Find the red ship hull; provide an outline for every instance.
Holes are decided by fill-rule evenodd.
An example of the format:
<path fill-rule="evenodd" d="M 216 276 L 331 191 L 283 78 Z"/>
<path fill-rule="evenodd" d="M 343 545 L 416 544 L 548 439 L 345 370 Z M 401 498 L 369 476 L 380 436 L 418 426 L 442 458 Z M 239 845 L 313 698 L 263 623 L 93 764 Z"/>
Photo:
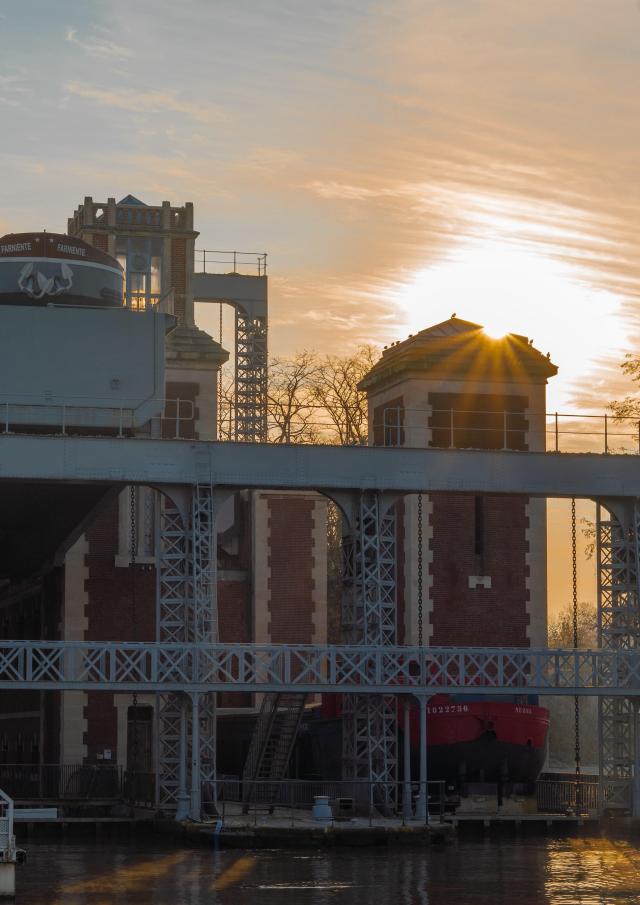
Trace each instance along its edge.
<path fill-rule="evenodd" d="M 549 711 L 536 705 L 516 703 L 511 701 L 454 699 L 446 695 L 436 695 L 429 700 L 427 729 L 429 780 L 445 780 L 459 785 L 467 783 L 533 783 L 542 770 L 545 762 L 549 721 Z M 419 744 L 419 707 L 412 702 L 409 725 L 412 755 L 412 774 L 417 777 Z M 341 718 L 341 701 L 338 696 L 325 696 L 321 715 L 328 720 Z M 402 731 L 404 709 L 399 707 L 399 723 Z"/>
<path fill-rule="evenodd" d="M 544 708 L 534 705 L 491 700 L 466 702 L 454 700 L 445 695 L 438 695 L 430 699 L 428 709 L 428 744 L 429 778 L 464 782 L 505 782 L 528 783 L 536 780 L 544 765 L 550 713 Z M 419 711 L 417 706 L 412 706 L 410 718 L 410 733 L 412 752 L 417 752 L 419 745 Z"/>

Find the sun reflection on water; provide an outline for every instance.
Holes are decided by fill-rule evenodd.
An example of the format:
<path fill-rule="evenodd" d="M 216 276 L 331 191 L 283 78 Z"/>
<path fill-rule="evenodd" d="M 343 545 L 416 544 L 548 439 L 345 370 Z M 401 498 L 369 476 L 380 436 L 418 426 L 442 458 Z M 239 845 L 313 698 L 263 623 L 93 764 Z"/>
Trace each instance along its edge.
<path fill-rule="evenodd" d="M 545 890 L 549 905 L 612 905 L 616 903 L 635 903 L 640 901 L 640 851 L 628 841 L 599 838 L 580 838 L 550 843 L 545 883 Z"/>

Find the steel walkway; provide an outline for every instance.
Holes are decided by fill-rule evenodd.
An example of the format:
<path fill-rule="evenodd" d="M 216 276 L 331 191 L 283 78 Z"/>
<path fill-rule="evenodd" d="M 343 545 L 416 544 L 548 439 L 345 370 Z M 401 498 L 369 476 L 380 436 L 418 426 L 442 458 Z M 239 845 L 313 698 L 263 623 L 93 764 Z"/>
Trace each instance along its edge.
<path fill-rule="evenodd" d="M 514 648 L 437 648 L 277 645 L 231 644 L 184 644 L 17 641 L 1 641 L 0 646 L 0 690 L 28 689 L 57 690 L 200 692 L 229 691 L 381 694 L 477 694 L 485 690 L 493 695 L 508 694 L 631 696 L 640 694 L 640 650 L 581 651 L 555 649 L 537 650 Z"/>
<path fill-rule="evenodd" d="M 545 497 L 616 498 L 640 498 L 640 456 L 628 455 L 426 449 L 298 445 L 114 438 L 0 434 L 0 481 L 30 481 L 105 482 L 112 484 L 188 485 L 203 484 L 231 488 L 258 488 L 315 489 L 321 491 L 382 491 L 394 494 L 437 491 L 506 493 Z"/>

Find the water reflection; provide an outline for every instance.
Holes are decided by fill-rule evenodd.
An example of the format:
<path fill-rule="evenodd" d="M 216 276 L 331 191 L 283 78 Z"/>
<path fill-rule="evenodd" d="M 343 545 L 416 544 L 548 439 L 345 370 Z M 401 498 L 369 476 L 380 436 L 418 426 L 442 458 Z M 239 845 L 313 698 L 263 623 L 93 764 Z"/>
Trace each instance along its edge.
<path fill-rule="evenodd" d="M 318 852 L 269 850 L 252 852 L 174 849 L 131 843 L 45 845 L 41 843 L 28 843 L 29 863 L 17 870 L 18 902 L 33 905 L 205 905 L 247 905 L 279 903 L 326 905 L 343 902 L 355 905 L 384 901 L 406 905 L 546 905 L 614 905 L 640 901 L 640 848 L 625 841 L 594 838 L 574 839 L 516 839 L 503 835 L 427 849 L 392 848 L 323 850 Z"/>

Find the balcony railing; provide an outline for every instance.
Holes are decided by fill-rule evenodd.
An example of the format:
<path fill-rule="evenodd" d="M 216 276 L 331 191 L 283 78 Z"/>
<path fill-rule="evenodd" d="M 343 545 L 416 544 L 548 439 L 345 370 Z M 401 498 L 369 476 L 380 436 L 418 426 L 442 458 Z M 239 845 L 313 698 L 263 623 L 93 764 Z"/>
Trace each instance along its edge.
<path fill-rule="evenodd" d="M 619 417 L 607 412 L 597 414 L 576 412 L 540 412 L 524 409 L 513 411 L 504 409 L 480 410 L 449 408 L 431 408 L 417 409 L 392 406 L 382 409 L 372 423 L 375 445 L 394 447 L 403 446 L 414 448 L 425 447 L 459 449 L 566 452 L 592 452 L 608 454 L 640 454 L 640 417 Z"/>
<path fill-rule="evenodd" d="M 232 251 L 208 250 L 200 249 L 195 251 L 195 271 L 215 274 L 230 273 L 257 276 L 266 276 L 267 270 L 267 254 L 263 253 Z"/>
<path fill-rule="evenodd" d="M 118 437 L 129 436 L 134 428 L 135 407 L 129 403 L 114 407 L 112 398 L 105 397 L 105 405 L 95 405 L 96 397 L 67 396 L 62 399 L 54 397 L 44 402 L 31 395 L 19 396 L 13 394 L 10 400 L 0 400 L 0 433 L 25 433 L 31 425 L 51 434 L 65 436 L 69 433 L 90 432 L 91 427 L 116 429 Z M 166 398 L 159 401 L 163 408 L 160 415 L 151 419 L 151 436 L 158 438 L 183 439 L 193 439 L 195 428 L 195 407 L 193 401 L 177 398 Z"/>

